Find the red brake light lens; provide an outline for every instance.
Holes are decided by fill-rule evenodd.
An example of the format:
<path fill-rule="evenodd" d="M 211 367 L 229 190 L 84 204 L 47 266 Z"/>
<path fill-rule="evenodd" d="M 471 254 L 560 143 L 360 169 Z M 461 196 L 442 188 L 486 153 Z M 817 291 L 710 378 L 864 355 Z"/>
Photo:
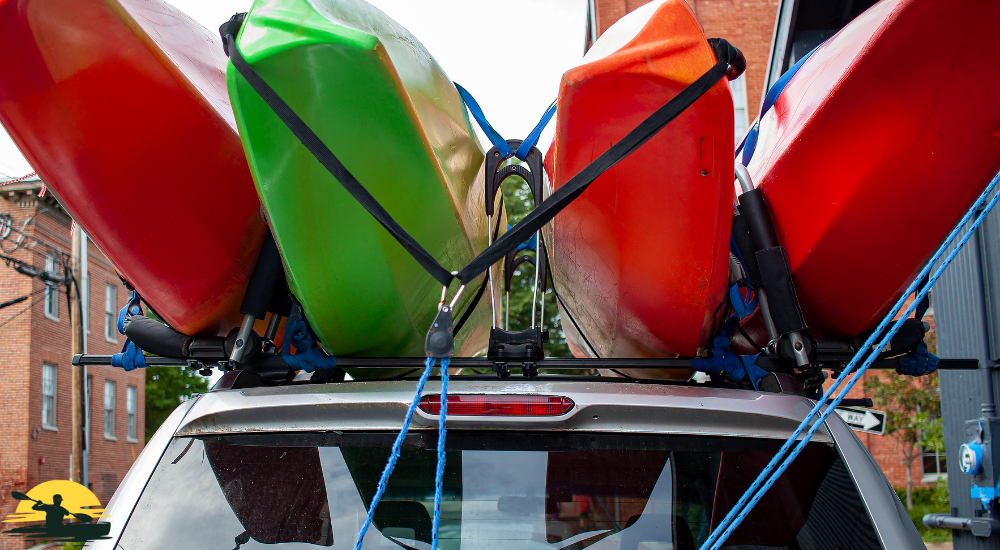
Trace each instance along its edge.
<path fill-rule="evenodd" d="M 458 416 L 497 416 L 516 417 L 539 416 L 558 416 L 566 414 L 576 405 L 569 397 L 555 396 L 523 395 L 448 395 L 447 400 L 447 414 Z M 440 394 L 422 396 L 418 406 L 425 414 L 440 415 Z"/>

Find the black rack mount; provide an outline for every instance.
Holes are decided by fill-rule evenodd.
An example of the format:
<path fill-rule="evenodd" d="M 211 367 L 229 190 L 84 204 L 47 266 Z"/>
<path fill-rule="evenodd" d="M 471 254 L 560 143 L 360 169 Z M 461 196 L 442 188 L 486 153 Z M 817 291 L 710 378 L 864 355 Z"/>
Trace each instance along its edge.
<path fill-rule="evenodd" d="M 549 357 L 525 362 L 531 363 L 538 369 L 566 370 L 579 369 L 664 369 L 691 368 L 691 358 L 555 358 Z M 219 368 L 223 370 L 234 370 L 245 369 L 260 372 L 287 370 L 288 366 L 279 355 L 260 355 L 244 363 L 233 363 L 224 358 L 214 359 L 175 358 L 146 355 L 145 360 L 147 365 L 160 367 Z M 426 359 L 421 357 L 380 358 L 357 357 L 337 357 L 337 367 L 354 368 L 423 368 Z M 497 360 L 486 358 L 453 357 L 450 362 L 451 368 L 467 368 L 492 369 Z M 978 359 L 941 359 L 938 370 L 974 370 L 980 367 Z M 87 366 L 112 366 L 112 355 L 77 354 L 73 359 L 73 364 Z M 776 357 L 771 361 L 766 356 L 758 359 L 758 365 L 769 371 L 784 371 L 788 366 Z M 899 365 L 898 359 L 878 359 L 872 364 L 871 369 L 896 369 Z M 509 359 L 505 361 L 509 367 L 521 368 L 522 362 Z"/>

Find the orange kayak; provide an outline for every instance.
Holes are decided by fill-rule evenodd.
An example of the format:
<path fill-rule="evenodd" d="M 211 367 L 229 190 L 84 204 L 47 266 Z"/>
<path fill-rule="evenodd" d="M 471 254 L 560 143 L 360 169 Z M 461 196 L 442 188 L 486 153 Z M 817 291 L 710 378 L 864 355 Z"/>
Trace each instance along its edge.
<path fill-rule="evenodd" d="M 185 335 L 225 333 L 240 323 L 239 306 L 266 230 L 228 98 L 225 79 L 226 57 L 216 35 L 171 6 L 157 0 L 0 0 L 0 120 L 28 161 L 124 277 L 160 317 Z"/>
<path fill-rule="evenodd" d="M 734 109 L 730 88 L 722 80 L 670 124 L 593 184 L 552 221 L 546 241 L 565 326 L 570 328 L 574 353 L 603 357 L 657 357 L 700 355 L 718 324 L 728 280 L 728 247 L 734 195 L 733 180 Z M 545 157 L 550 191 L 555 190 L 718 62 L 689 6 L 682 0 L 668 0 L 648 4 L 616 22 L 593 46 L 580 65 L 564 74 L 559 91 L 555 138 Z M 640 372 L 641 377 L 687 377 L 686 371 Z"/>

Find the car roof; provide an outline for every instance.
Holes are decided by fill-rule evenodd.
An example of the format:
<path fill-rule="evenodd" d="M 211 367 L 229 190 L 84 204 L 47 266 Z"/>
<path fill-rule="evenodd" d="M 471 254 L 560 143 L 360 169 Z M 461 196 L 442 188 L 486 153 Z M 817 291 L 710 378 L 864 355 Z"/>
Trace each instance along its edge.
<path fill-rule="evenodd" d="M 787 439 L 814 404 L 803 396 L 693 385 L 653 384 L 553 376 L 533 379 L 481 379 L 451 378 L 448 394 L 564 396 L 576 403 L 567 414 L 551 417 L 498 417 L 448 416 L 448 429 L 597 432 L 727 436 Z M 362 431 L 398 431 L 416 390 L 416 380 L 386 380 L 276 386 L 212 391 L 197 398 L 174 434 L 178 436 L 198 436 L 292 432 Z M 437 429 L 438 417 L 417 409 L 412 421 L 411 429 Z M 440 380 L 428 380 L 423 395 L 440 394 Z M 812 439 L 821 442 L 833 442 L 824 425 Z"/>

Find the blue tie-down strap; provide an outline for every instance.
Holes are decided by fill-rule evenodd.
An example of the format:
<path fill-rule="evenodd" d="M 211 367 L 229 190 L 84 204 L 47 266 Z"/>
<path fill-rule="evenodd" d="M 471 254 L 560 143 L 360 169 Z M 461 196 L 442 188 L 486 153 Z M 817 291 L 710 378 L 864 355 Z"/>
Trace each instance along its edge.
<path fill-rule="evenodd" d="M 729 349 L 730 338 L 724 334 L 713 338 L 713 348 L 708 357 L 691 359 L 691 368 L 712 375 L 724 375 L 736 382 L 740 382 L 747 377 L 754 389 L 759 389 L 759 381 L 769 373 L 756 365 L 755 361 L 759 354 L 751 355 L 737 355 Z"/>
<path fill-rule="evenodd" d="M 535 251 L 537 246 L 537 234 L 533 234 L 530 238 L 519 245 L 518 244 L 517 250 L 519 251 L 528 250 Z M 509 224 L 507 224 L 507 229 L 508 231 L 513 227 Z"/>
<path fill-rule="evenodd" d="M 757 309 L 758 303 L 753 287 L 746 285 L 742 286 L 735 284 L 729 288 L 729 298 L 735 314 L 741 320 L 745 318 Z M 746 293 L 746 298 L 741 292 L 741 288 L 745 289 Z"/>
<path fill-rule="evenodd" d="M 486 134 L 489 139 L 505 159 L 513 156 L 513 152 L 502 136 L 497 132 L 487 120 L 481 108 L 471 94 L 461 86 L 456 83 L 454 83 L 464 103 L 473 117 Z"/>
<path fill-rule="evenodd" d="M 281 355 L 285 362 L 294 370 L 303 370 L 307 372 L 312 372 L 316 369 L 331 369 L 336 367 L 336 357 L 325 356 L 316 345 L 316 340 L 299 306 L 295 303 L 291 314 L 286 321 L 286 327 Z M 294 344 L 297 353 L 292 354 L 290 347 Z"/>
<path fill-rule="evenodd" d="M 525 160 L 531 148 L 536 145 L 542 132 L 556 111 L 557 107 L 557 103 L 555 99 L 546 110 L 536 125 L 514 153 L 515 158 Z"/>
<path fill-rule="evenodd" d="M 506 141 L 493 127 L 486 118 L 479 104 L 467 90 L 458 84 L 454 83 L 464 103 L 473 117 L 492 143 L 506 160 L 514 156 L 521 160 L 525 160 L 532 147 L 536 145 L 542 132 L 557 110 L 556 101 L 553 101 L 543 114 L 539 121 L 521 144 L 516 151 L 512 151 Z"/>
<path fill-rule="evenodd" d="M 112 366 L 124 369 L 126 371 L 147 367 L 142 350 L 135 345 L 130 339 L 126 338 L 121 352 L 112 355 Z M 121 309 L 118 316 L 117 327 L 120 334 L 125 335 L 125 328 L 124 324 L 127 317 L 142 314 L 141 301 L 137 291 L 132 291 L 129 299 L 125 306 Z"/>
<path fill-rule="evenodd" d="M 899 373 L 904 375 L 913 376 L 921 376 L 932 373 L 937 369 L 940 362 L 939 358 L 929 352 L 926 343 L 921 342 L 918 346 L 916 350 L 899 358 Z"/>

